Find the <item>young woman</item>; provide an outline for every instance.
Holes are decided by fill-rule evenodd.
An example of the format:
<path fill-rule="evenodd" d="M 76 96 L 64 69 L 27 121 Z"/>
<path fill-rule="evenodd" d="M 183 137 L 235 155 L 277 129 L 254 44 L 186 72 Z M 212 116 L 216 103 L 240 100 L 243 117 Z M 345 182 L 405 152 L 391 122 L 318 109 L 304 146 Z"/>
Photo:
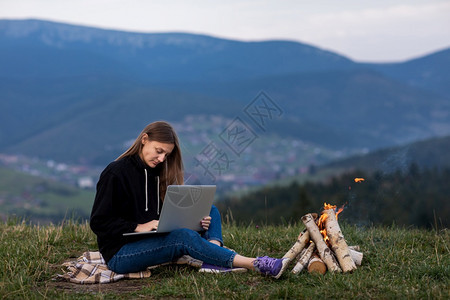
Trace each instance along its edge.
<path fill-rule="evenodd" d="M 179 229 L 169 233 L 150 236 L 123 237 L 123 233 L 149 231 L 157 228 L 161 206 L 169 184 L 183 185 L 183 163 L 177 135 L 171 125 L 166 122 L 159 121 L 149 124 L 141 133 L 130 148 L 105 168 L 100 177 L 90 220 L 90 225 L 97 238 L 99 248 L 109 268 L 117 273 L 125 273 L 141 271 L 150 266 L 176 261 L 180 256 L 187 255 L 211 265 L 228 268 L 241 267 L 278 278 L 281 274 L 287 261 L 282 259 L 276 259 L 265 256 L 256 258 L 245 257 L 223 247 L 220 215 L 216 207 L 212 207 L 210 214 L 199 221 L 205 231 L 201 234 L 188 229 Z"/>

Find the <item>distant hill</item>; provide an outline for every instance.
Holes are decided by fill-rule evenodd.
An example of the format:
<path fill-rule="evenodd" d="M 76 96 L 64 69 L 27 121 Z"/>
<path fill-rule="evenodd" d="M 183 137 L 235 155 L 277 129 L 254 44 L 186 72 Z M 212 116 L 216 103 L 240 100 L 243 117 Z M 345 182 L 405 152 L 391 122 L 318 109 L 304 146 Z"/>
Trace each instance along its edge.
<path fill-rule="evenodd" d="M 442 92 L 449 77 L 446 71 L 441 71 L 438 76 L 430 76 L 425 86 L 417 81 L 428 69 L 439 70 L 447 61 L 446 51 L 430 57 L 392 65 L 360 64 L 340 55 L 301 43 L 286 41 L 243 42 L 185 33 L 150 34 L 114 31 L 35 20 L 0 20 L 0 152 L 16 153 L 65 161 L 103 164 L 121 152 L 125 142 L 133 138 L 150 121 L 160 119 L 178 122 L 188 115 L 217 115 L 231 119 L 244 115 L 244 110 L 260 91 L 265 91 L 282 110 L 282 116 L 271 121 L 266 131 L 257 134 L 273 134 L 285 138 L 295 138 L 314 143 L 319 147 L 349 151 L 362 148 L 373 149 L 396 145 L 431 137 L 450 134 L 450 102 L 447 94 Z"/>
<path fill-rule="evenodd" d="M 362 68 L 360 69 L 288 74 L 281 76 L 264 77 L 235 83 L 215 84 L 203 88 L 203 93 L 210 95 L 218 94 L 231 99 L 251 99 L 261 87 L 285 109 L 286 116 L 299 122 L 283 128 L 277 128 L 279 132 L 288 132 L 292 135 L 335 149 L 365 147 L 373 149 L 402 144 L 436 135 L 450 134 L 450 99 L 426 90 L 412 88 L 408 84 L 395 81 L 375 71 Z M 191 89 L 201 90 L 201 86 L 197 87 L 191 85 Z"/>
<path fill-rule="evenodd" d="M 385 75 L 409 84 L 411 86 L 429 90 L 448 98 L 450 94 L 450 49 L 444 49 L 444 50 L 433 53 L 420 58 L 401 63 L 379 64 L 371 64 L 367 66 L 378 71 Z"/>
<path fill-rule="evenodd" d="M 422 169 L 441 169 L 450 168 L 450 154 L 448 150 L 450 147 L 450 136 L 435 138 L 401 146 L 383 149 L 364 155 L 353 156 L 345 159 L 332 162 L 323 166 L 323 169 L 333 168 L 362 170 L 368 172 L 380 171 L 384 173 L 389 173 L 397 170 L 404 171 L 408 169 L 411 164 L 415 164 Z"/>
<path fill-rule="evenodd" d="M 352 61 L 340 55 L 301 43 L 284 41 L 244 42 L 221 39 L 208 36 L 183 33 L 167 33 L 149 34 L 114 31 L 36 20 L 0 20 L 0 40 L 2 45 L 0 54 L 0 64 L 5 67 L 0 70 L 0 75 L 17 78 L 44 77 L 57 78 L 61 77 L 118 74 L 122 77 L 131 76 L 140 79 L 149 79 L 157 82 L 186 80 L 191 81 L 211 81 L 232 80 L 298 72 L 349 68 L 355 65 Z"/>

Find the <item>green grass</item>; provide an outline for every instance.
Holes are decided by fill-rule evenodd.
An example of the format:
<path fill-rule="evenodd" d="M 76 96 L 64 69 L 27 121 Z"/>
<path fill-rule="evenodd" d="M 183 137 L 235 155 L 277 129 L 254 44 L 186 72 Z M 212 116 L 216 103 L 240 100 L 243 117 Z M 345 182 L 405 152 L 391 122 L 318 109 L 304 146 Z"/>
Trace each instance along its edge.
<path fill-rule="evenodd" d="M 448 229 L 436 230 L 422 230 L 395 226 L 363 228 L 341 224 L 342 230 L 349 244 L 359 245 L 364 253 L 363 265 L 351 274 L 337 274 L 313 275 L 305 272 L 295 276 L 288 272 L 278 280 L 267 278 L 253 272 L 241 274 L 225 274 L 217 275 L 198 273 L 196 269 L 186 266 L 165 266 L 153 270 L 151 278 L 139 280 L 124 280 L 112 284 L 84 286 L 54 280 L 55 276 L 62 273 L 61 263 L 79 256 L 84 251 L 97 249 L 95 238 L 87 223 L 68 221 L 58 225 L 37 226 L 18 220 L 9 220 L 0 224 L 0 299 L 73 299 L 160 298 L 164 297 L 177 298 L 265 299 L 283 298 L 310 299 L 321 297 L 327 299 L 448 299 L 450 295 L 450 233 Z M 245 255 L 252 256 L 264 255 L 281 256 L 287 251 L 296 239 L 302 225 L 246 227 L 224 224 L 224 237 L 226 245 Z"/>

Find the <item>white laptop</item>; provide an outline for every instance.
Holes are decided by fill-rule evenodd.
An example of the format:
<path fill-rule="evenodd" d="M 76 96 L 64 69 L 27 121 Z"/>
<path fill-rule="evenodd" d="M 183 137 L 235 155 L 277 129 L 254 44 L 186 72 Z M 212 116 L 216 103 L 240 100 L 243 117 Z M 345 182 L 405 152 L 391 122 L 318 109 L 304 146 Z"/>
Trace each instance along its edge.
<path fill-rule="evenodd" d="M 168 186 L 160 216 L 158 227 L 156 230 L 144 232 L 138 232 L 124 233 L 123 236 L 143 235 L 147 234 L 164 233 L 170 232 L 176 229 L 185 228 L 191 229 L 197 231 L 201 231 L 203 230 L 200 224 L 202 218 L 209 215 L 213 202 L 216 189 L 216 185 L 172 185 Z"/>

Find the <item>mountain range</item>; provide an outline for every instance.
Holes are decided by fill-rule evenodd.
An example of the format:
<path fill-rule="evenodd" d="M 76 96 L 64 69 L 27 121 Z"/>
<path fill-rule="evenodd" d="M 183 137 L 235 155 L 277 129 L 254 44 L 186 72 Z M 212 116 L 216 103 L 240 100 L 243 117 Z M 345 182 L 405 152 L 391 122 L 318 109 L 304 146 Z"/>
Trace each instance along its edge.
<path fill-rule="evenodd" d="M 38 20 L 0 20 L 0 152 L 16 153 L 71 162 L 104 163 L 122 152 L 124 143 L 135 137 L 148 122 L 159 119 L 179 122 L 187 116 L 215 115 L 233 119 L 240 116 L 244 121 L 252 123 L 245 111 L 263 91 L 271 103 L 279 108 L 279 116 L 269 120 L 270 124 L 262 129 L 254 125 L 258 135 L 268 134 L 303 140 L 324 148 L 338 150 L 374 149 L 403 144 L 422 139 L 450 134 L 450 48 L 410 61 L 386 64 L 356 62 L 344 56 L 302 43 L 291 41 L 277 41 L 245 42 L 185 33 L 133 33 L 71 25 Z"/>

